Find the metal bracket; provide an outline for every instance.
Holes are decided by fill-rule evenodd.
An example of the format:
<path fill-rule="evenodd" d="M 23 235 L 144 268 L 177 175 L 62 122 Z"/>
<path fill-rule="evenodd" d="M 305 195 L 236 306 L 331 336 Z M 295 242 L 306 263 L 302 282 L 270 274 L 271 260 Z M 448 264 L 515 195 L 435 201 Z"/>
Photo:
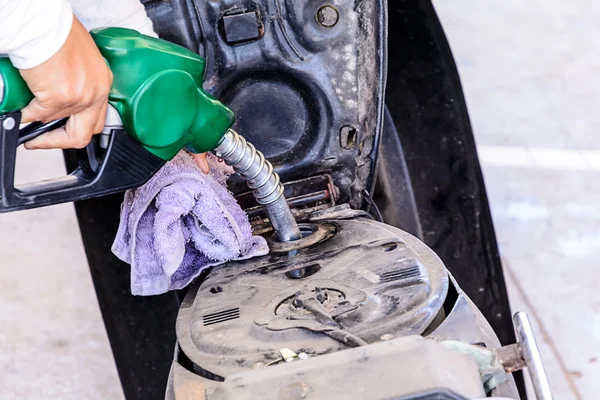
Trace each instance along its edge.
<path fill-rule="evenodd" d="M 518 312 L 513 315 L 513 320 L 517 338 L 517 343 L 501 347 L 493 350 L 495 354 L 497 361 L 501 364 L 505 371 L 510 373 L 527 368 L 537 400 L 552 400 L 553 398 L 548 380 L 530 321 L 528 315 L 523 312 Z"/>
<path fill-rule="evenodd" d="M 543 364 L 534 334 L 533 329 L 527 314 L 523 312 L 516 312 L 513 318 L 518 344 L 524 361 L 530 376 L 537 400 L 552 400 L 553 398 L 549 383 Z"/>

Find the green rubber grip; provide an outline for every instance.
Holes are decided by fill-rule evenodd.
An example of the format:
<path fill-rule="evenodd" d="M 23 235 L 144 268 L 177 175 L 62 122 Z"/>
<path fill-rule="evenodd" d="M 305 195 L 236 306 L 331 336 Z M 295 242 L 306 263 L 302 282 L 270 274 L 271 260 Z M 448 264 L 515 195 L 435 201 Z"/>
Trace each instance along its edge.
<path fill-rule="evenodd" d="M 0 76 L 2 79 L 2 99 L 0 102 L 0 113 L 10 112 L 19 110 L 25 107 L 34 97 L 27 85 L 21 76 L 19 70 L 12 65 L 9 58 L 4 57 L 0 59 Z"/>
<path fill-rule="evenodd" d="M 233 112 L 202 89 L 205 62 L 200 56 L 182 47 L 163 40 L 143 35 L 133 30 L 121 28 L 105 28 L 91 31 L 92 37 L 113 73 L 114 78 L 108 100 L 120 114 L 125 130 L 149 151 L 164 160 L 169 160 L 184 147 L 196 153 L 213 150 L 234 121 Z M 0 72 L 4 85 L 0 114 L 22 109 L 33 97 L 19 73 L 6 58 L 0 61 Z"/>

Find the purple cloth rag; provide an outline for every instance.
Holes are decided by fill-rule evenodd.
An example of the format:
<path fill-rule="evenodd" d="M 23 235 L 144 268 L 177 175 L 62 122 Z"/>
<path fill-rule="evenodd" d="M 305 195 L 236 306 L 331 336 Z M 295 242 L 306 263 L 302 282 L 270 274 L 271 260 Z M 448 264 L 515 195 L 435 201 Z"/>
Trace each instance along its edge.
<path fill-rule="evenodd" d="M 131 294 L 144 296 L 159 294 L 184 287 L 197 277 L 203 269 L 232 260 L 244 259 L 266 254 L 269 250 L 266 241 L 261 236 L 253 236 L 248 218 L 226 187 L 227 173 L 223 164 L 211 155 L 207 158 L 212 172 L 204 174 L 189 154 L 182 151 L 143 186 L 126 192 L 122 207 L 120 225 L 111 250 L 117 257 L 131 265 Z"/>

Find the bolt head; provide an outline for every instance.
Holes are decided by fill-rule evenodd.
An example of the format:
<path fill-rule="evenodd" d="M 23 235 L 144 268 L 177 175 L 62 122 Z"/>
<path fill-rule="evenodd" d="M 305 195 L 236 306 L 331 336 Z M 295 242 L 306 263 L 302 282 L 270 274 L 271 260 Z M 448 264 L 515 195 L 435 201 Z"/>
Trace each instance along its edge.
<path fill-rule="evenodd" d="M 323 5 L 317 12 L 316 17 L 317 21 L 321 26 L 330 28 L 336 25 L 339 19 L 339 14 L 337 10 L 334 6 L 330 5 Z"/>
<path fill-rule="evenodd" d="M 5 130 L 11 130 L 15 127 L 16 123 L 16 122 L 13 117 L 9 117 L 4 120 L 2 125 Z"/>

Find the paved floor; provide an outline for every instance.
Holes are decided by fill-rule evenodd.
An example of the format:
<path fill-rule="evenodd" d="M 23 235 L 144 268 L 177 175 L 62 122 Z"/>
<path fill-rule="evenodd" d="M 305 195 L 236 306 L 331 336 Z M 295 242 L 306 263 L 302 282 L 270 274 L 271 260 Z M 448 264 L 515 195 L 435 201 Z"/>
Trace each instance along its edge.
<path fill-rule="evenodd" d="M 0 358 L 0 399 L 118 399 L 123 397 L 93 288 L 72 204 L 0 215 Z M 41 152 L 22 151 L 18 154 L 17 181 L 26 182 L 64 175 L 62 155 L 59 151 Z"/>
<path fill-rule="evenodd" d="M 596 267 L 600 246 L 600 138 L 595 129 L 599 126 L 600 56 L 598 49 L 600 7 L 590 0 L 531 0 L 526 2 L 514 0 L 436 0 L 436 6 L 447 32 L 459 67 L 479 147 L 514 308 L 531 313 L 557 399 L 595 399 L 600 368 L 600 306 L 600 270 Z M 72 206 L 62 206 L 0 216 L 0 398 L 118 399 L 122 397 L 85 260 Z M 32 153 L 20 153 L 21 179 L 31 180 L 63 173 L 59 152 Z"/>
<path fill-rule="evenodd" d="M 531 0 L 526 2 L 514 0 L 437 0 L 435 4 L 447 34 L 459 68 L 478 145 L 509 286 L 513 308 L 528 311 L 533 318 L 556 399 L 596 399 L 600 369 L 600 274 L 597 259 L 600 249 L 600 142 L 599 127 L 600 54 L 598 50 L 600 7 L 592 1 Z"/>

